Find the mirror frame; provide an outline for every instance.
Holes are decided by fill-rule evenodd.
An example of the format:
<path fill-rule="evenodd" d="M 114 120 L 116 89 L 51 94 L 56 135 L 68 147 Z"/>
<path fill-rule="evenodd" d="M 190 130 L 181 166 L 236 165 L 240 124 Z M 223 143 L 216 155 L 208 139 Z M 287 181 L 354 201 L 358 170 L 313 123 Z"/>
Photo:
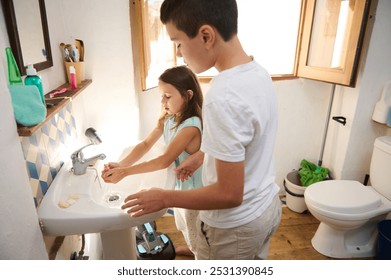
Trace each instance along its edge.
<path fill-rule="evenodd" d="M 11 48 L 20 72 L 22 76 L 26 75 L 26 67 L 24 64 L 22 52 L 18 30 L 13 0 L 0 0 L 2 1 L 4 16 L 5 20 Z M 35 69 L 38 71 L 49 68 L 53 66 L 53 62 L 50 44 L 49 34 L 45 4 L 45 0 L 39 0 L 42 27 L 45 47 L 46 53 L 46 61 L 39 62 L 34 64 Z"/>

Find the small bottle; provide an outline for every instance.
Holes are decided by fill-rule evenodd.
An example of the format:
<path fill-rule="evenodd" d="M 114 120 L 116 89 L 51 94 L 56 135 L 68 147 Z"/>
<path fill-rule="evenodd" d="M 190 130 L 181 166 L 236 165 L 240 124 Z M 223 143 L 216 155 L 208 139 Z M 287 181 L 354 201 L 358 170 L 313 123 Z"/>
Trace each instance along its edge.
<path fill-rule="evenodd" d="M 77 87 L 76 71 L 74 66 L 69 66 L 69 71 L 71 86 L 72 89 L 76 89 Z"/>
<path fill-rule="evenodd" d="M 40 94 L 42 103 L 45 104 L 45 99 L 42 84 L 41 78 L 38 76 L 36 70 L 32 64 L 28 64 L 28 66 L 26 72 L 27 75 L 24 81 L 24 84 L 27 85 L 33 85 L 37 86 L 38 89 Z"/>

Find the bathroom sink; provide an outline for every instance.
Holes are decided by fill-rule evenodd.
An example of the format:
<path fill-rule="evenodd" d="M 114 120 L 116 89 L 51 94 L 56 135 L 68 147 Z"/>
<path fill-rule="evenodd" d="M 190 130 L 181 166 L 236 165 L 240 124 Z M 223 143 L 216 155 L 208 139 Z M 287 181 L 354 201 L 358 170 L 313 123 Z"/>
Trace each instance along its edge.
<path fill-rule="evenodd" d="M 70 161 L 63 166 L 53 181 L 43 200 L 38 209 L 38 215 L 45 235 L 59 236 L 92 233 L 98 233 L 128 229 L 144 223 L 152 221 L 158 218 L 164 214 L 166 209 L 137 218 L 133 218 L 120 208 L 125 198 L 129 195 L 147 187 L 163 187 L 166 176 L 166 171 L 162 170 L 150 173 L 131 176 L 125 178 L 116 184 L 107 184 L 100 177 L 103 166 L 94 168 L 88 167 L 86 174 L 80 175 L 74 175 L 71 170 L 72 165 Z"/>

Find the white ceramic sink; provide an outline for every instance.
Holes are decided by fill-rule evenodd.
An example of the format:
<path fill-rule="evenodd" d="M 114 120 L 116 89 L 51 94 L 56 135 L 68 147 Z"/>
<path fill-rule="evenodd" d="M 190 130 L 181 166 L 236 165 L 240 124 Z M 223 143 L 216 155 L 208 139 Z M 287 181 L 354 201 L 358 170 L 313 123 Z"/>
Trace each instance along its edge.
<path fill-rule="evenodd" d="M 74 175 L 71 171 L 71 162 L 65 164 L 55 178 L 38 209 L 38 215 L 40 220 L 43 225 L 43 234 L 48 235 L 58 236 L 91 233 L 98 233 L 126 229 L 148 222 L 152 221 L 163 215 L 167 209 L 137 218 L 130 217 L 125 211 L 120 208 L 125 198 L 129 195 L 147 187 L 164 187 L 167 172 L 163 170 L 150 173 L 131 176 L 125 178 L 117 184 L 107 184 L 101 178 L 101 168 L 88 168 L 86 174 L 82 175 Z"/>

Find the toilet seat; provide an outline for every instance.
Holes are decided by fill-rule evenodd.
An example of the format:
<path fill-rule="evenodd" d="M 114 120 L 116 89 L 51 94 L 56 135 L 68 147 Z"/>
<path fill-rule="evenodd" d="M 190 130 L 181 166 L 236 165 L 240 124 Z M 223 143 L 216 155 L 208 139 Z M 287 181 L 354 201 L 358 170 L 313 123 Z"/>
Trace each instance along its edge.
<path fill-rule="evenodd" d="M 382 203 L 381 196 L 371 188 L 367 187 L 356 181 L 346 180 L 327 180 L 313 184 L 308 187 L 305 192 L 305 197 L 306 203 L 316 208 L 323 210 L 322 212 L 326 212 L 345 215 L 356 215 L 370 212 L 380 207 Z"/>

